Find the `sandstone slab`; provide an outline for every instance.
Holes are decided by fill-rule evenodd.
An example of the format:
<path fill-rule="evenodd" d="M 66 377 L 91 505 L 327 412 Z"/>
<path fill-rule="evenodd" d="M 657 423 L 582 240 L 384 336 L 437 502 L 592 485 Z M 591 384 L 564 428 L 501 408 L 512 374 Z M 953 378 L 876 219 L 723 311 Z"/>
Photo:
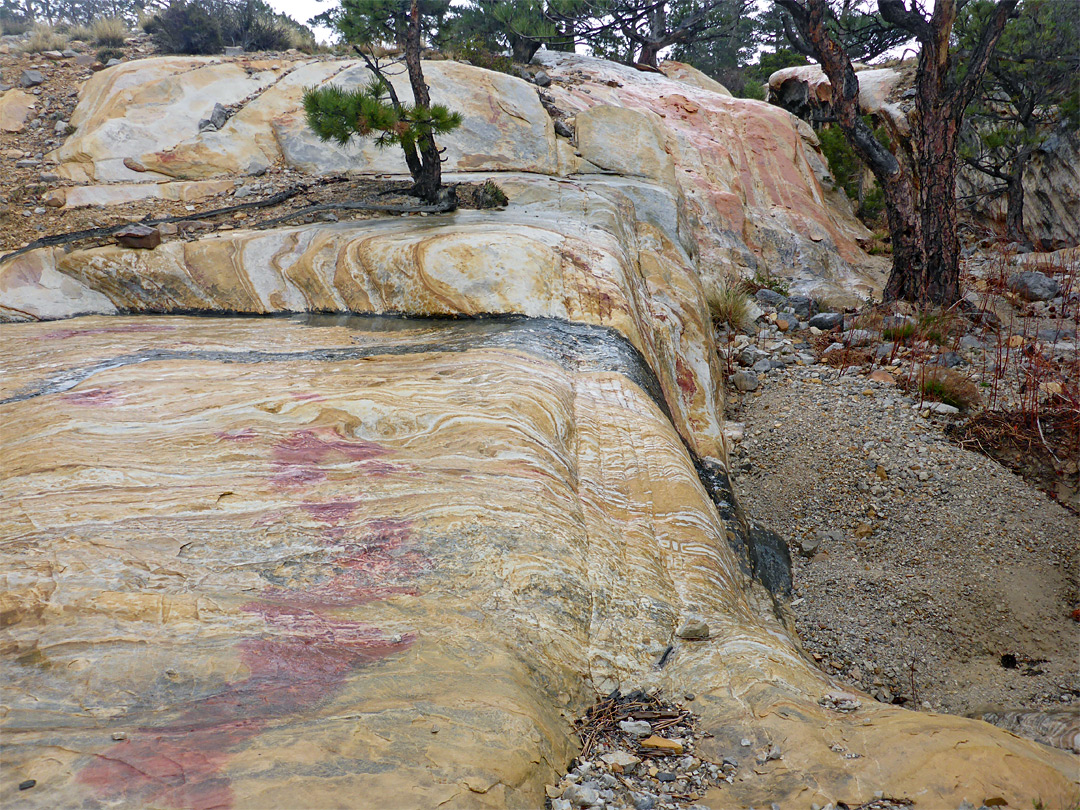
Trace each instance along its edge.
<path fill-rule="evenodd" d="M 864 801 L 874 789 L 944 807 L 975 793 L 1002 795 L 1011 805 L 1072 789 L 1069 758 L 976 721 L 912 713 L 875 703 L 843 715 L 817 702 L 841 687 L 805 663 L 785 631 L 747 586 L 692 458 L 657 400 L 636 382 L 629 355 L 603 350 L 625 340 L 610 331 L 549 321 L 256 320 L 158 317 L 96 317 L 5 327 L 2 416 L 12 438 L 4 441 L 3 523 L 5 735 L 5 804 L 25 778 L 46 786 L 18 797 L 29 808 L 90 802 L 165 807 L 326 806 L 345 793 L 392 807 L 535 807 L 576 750 L 569 724 L 556 709 L 561 692 L 580 713 L 599 689 L 631 684 L 698 693 L 695 705 L 713 738 L 698 755 L 717 759 L 746 736 L 783 748 L 783 759 L 763 775 L 705 797 L 716 808 L 769 799 L 790 808 L 820 796 Z M 699 610 L 711 627 L 711 643 L 682 649 L 661 672 L 652 666 L 680 615 Z M 837 738 L 864 755 L 856 760 L 828 755 Z"/>
<path fill-rule="evenodd" d="M 540 52 L 552 84 L 543 91 L 577 124 L 578 150 L 556 135 L 552 118 L 540 103 L 536 86 L 514 77 L 448 61 L 427 62 L 424 69 L 434 97 L 463 113 L 463 126 L 443 139 L 447 172 L 525 172 L 551 176 L 591 176 L 598 172 L 650 178 L 673 189 L 680 240 L 706 273 L 718 277 L 764 273 L 791 278 L 797 291 L 827 295 L 840 304 L 853 303 L 882 287 L 885 265 L 858 247 L 867 234 L 845 201 L 821 187 L 827 172 L 813 137 L 795 117 L 763 103 L 734 98 L 686 66 L 669 65 L 670 76 L 643 72 L 584 56 Z M 357 61 L 267 62 L 165 56 L 116 66 L 87 81 L 73 120 L 74 134 L 53 154 L 64 176 L 83 182 L 196 179 L 255 173 L 280 162 L 308 173 L 352 171 L 368 174 L 402 174 L 406 169 L 398 151 L 378 149 L 370 142 L 354 142 L 344 147 L 319 141 L 306 125 L 300 103 L 304 87 L 326 85 L 359 86 L 371 77 Z M 229 106 L 233 113 L 220 129 L 198 130 L 216 103 Z"/>
<path fill-rule="evenodd" d="M 25 129 L 26 123 L 30 113 L 36 105 L 35 97 L 18 89 L 9 89 L 0 94 L 0 131 L 11 133 L 21 132 Z"/>
<path fill-rule="evenodd" d="M 667 239 L 669 197 L 666 190 L 619 178 L 588 185 L 525 176 L 502 181 L 514 202 L 502 212 L 460 211 L 446 218 L 370 220 L 259 231 L 235 231 L 190 242 L 172 241 L 150 252 L 114 246 L 71 252 L 49 249 L 21 255 L 0 266 L 0 311 L 10 318 L 55 317 L 51 297 L 41 297 L 49 306 L 39 312 L 32 303 L 42 270 L 59 273 L 82 292 L 72 296 L 73 313 L 82 311 L 92 292 L 102 311 L 221 311 L 259 314 L 302 311 L 387 313 L 398 312 L 429 316 L 504 313 L 561 318 L 604 326 L 622 333 L 651 363 L 686 436 L 703 456 L 725 463 L 718 416 L 722 397 L 718 361 L 706 339 L 710 325 L 699 279 L 681 247 Z M 587 212 L 584 221 L 566 220 L 565 210 Z"/>
<path fill-rule="evenodd" d="M 226 179 L 196 181 L 171 181 L 132 183 L 120 183 L 74 186 L 50 190 L 46 204 L 72 209 L 93 206 L 106 206 L 153 199 L 192 202 L 230 191 L 235 187 L 233 181 Z"/>
<path fill-rule="evenodd" d="M 857 242 L 869 234 L 845 205 L 836 205 L 817 179 L 824 166 L 812 140 L 791 114 L 777 107 L 749 100 L 737 99 L 690 83 L 581 55 L 541 51 L 537 57 L 556 81 L 549 90 L 558 107 L 580 118 L 584 111 L 601 106 L 626 108 L 648 117 L 663 149 L 673 164 L 681 236 L 689 252 L 697 257 L 701 273 L 718 278 L 769 273 L 791 279 L 794 291 L 829 297 L 839 303 L 859 301 L 883 285 L 885 265 L 865 255 Z M 640 118 L 626 116 L 627 123 L 610 142 L 604 164 L 620 161 L 624 143 L 628 153 L 657 156 L 655 148 L 641 150 Z"/>

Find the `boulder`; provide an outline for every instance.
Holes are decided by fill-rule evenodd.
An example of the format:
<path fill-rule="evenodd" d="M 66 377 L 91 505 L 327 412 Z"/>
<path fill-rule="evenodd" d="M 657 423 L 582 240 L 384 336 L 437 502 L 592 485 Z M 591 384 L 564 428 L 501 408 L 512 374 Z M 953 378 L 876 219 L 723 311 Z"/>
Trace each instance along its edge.
<path fill-rule="evenodd" d="M 844 318 L 843 313 L 831 312 L 823 312 L 812 316 L 809 320 L 809 326 L 823 330 L 828 331 L 838 327 L 843 328 Z"/>
<path fill-rule="evenodd" d="M 749 371 L 739 371 L 731 376 L 731 382 L 735 389 L 741 392 L 750 392 L 755 390 L 761 385 L 755 372 Z"/>
<path fill-rule="evenodd" d="M 816 313 L 816 305 L 812 298 L 805 296 L 794 295 L 789 297 L 786 304 L 801 321 L 808 321 L 812 314 Z"/>
<path fill-rule="evenodd" d="M 219 130 L 228 121 L 228 110 L 219 103 L 215 103 L 208 118 L 201 120 L 198 126 L 200 132 L 210 129 L 215 130 Z"/>
<path fill-rule="evenodd" d="M 133 223 L 115 232 L 117 243 L 124 247 L 149 250 L 155 248 L 161 244 L 161 234 L 158 229 L 137 223 Z"/>
<path fill-rule="evenodd" d="M 39 70 L 33 69 L 24 69 L 20 75 L 19 82 L 20 86 L 24 88 L 34 87 L 40 85 L 44 82 L 44 76 Z"/>
<path fill-rule="evenodd" d="M 1008 280 L 1008 288 L 1027 301 L 1043 301 L 1053 299 L 1060 292 L 1060 284 L 1054 279 L 1039 271 L 1021 271 L 1010 276 Z"/>
<path fill-rule="evenodd" d="M 787 297 L 769 288 L 762 288 L 755 293 L 755 297 L 758 302 L 771 306 L 775 308 L 779 308 L 786 305 L 788 301 Z"/>

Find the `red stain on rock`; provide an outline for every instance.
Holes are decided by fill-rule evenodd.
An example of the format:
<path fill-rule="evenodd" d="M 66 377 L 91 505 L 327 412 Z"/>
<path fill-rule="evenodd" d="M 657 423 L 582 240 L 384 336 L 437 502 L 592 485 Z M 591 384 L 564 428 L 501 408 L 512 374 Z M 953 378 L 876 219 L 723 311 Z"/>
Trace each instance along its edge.
<path fill-rule="evenodd" d="M 311 516 L 314 520 L 335 526 L 348 519 L 360 504 L 360 501 L 345 501 L 337 500 L 328 502 L 312 503 L 302 503 L 301 508 Z"/>
<path fill-rule="evenodd" d="M 287 438 L 277 444 L 274 451 L 275 460 L 282 464 L 306 464 L 337 460 L 362 461 L 388 454 L 389 450 L 380 445 L 362 440 L 349 440 L 332 430 L 321 428 L 295 431 Z"/>
<path fill-rule="evenodd" d="M 411 535 L 411 521 L 388 519 L 368 522 L 363 528 L 361 542 L 344 546 L 345 556 L 330 560 L 335 574 L 314 587 L 269 587 L 242 610 L 262 617 L 267 631 L 261 637 L 242 639 L 237 646 L 250 675 L 217 693 L 189 704 L 174 723 L 161 727 L 140 729 L 83 768 L 77 779 L 101 799 L 130 805 L 207 810 L 228 810 L 235 800 L 225 770 L 232 753 L 258 735 L 269 723 L 298 716 L 334 695 L 352 671 L 408 648 L 415 640 L 415 633 L 388 637 L 380 629 L 365 623 L 326 615 L 319 610 L 361 604 L 404 589 L 403 583 L 430 567 L 430 560 L 419 551 L 405 547 Z M 336 508 L 323 514 L 333 520 L 352 513 L 356 503 L 307 504 Z"/>
<path fill-rule="evenodd" d="M 123 404 L 125 397 L 117 391 L 110 389 L 92 388 L 87 390 L 64 393 L 60 395 L 63 400 L 74 405 L 85 407 L 108 407 Z"/>
<path fill-rule="evenodd" d="M 71 328 L 59 329 L 48 332 L 41 336 L 44 339 L 64 339 L 77 336 L 83 336 L 118 333 L 156 333 L 172 331 L 176 328 L 172 325 L 156 324 L 143 324 L 138 323 L 113 326 L 108 326 L 88 328 Z"/>
<path fill-rule="evenodd" d="M 321 470 L 299 465 L 282 465 L 276 467 L 276 472 L 270 478 L 271 485 L 277 489 L 297 488 L 321 482 L 326 479 L 326 474 Z"/>
<path fill-rule="evenodd" d="M 357 541 L 339 544 L 341 528 L 332 527 L 329 536 L 337 553 L 328 561 L 334 575 L 306 583 L 302 590 L 280 585 L 263 590 L 263 599 L 278 605 L 292 605 L 315 611 L 357 606 L 398 594 L 415 592 L 412 583 L 416 578 L 432 568 L 432 560 L 422 552 L 406 545 L 411 533 L 411 522 L 406 520 L 377 520 L 365 525 L 363 534 Z"/>
<path fill-rule="evenodd" d="M 327 428 L 315 428 L 295 432 L 274 446 L 272 465 L 276 471 L 271 478 L 272 485 L 279 489 L 301 487 L 325 480 L 326 475 L 322 468 L 326 465 L 353 462 L 366 464 L 359 474 L 367 476 L 388 474 L 394 470 L 393 465 L 373 460 L 392 452 L 387 448 L 372 442 L 345 438 L 335 431 Z"/>
<path fill-rule="evenodd" d="M 697 388 L 693 372 L 680 355 L 676 357 L 676 375 L 677 383 L 685 395 L 692 397 L 696 394 Z"/>

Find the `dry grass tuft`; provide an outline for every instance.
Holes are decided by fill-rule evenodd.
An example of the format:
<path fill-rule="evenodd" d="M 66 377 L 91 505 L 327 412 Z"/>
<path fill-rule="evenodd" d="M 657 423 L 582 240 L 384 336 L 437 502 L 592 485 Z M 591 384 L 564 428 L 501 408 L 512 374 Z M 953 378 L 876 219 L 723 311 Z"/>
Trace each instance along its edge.
<path fill-rule="evenodd" d="M 95 20 L 90 27 L 91 34 L 94 44 L 106 47 L 121 47 L 129 34 L 127 24 L 120 18 L 112 17 Z"/>
<path fill-rule="evenodd" d="M 30 37 L 19 49 L 24 53 L 40 53 L 46 51 L 61 51 L 67 47 L 69 37 L 60 33 L 51 26 L 45 25 L 37 25 Z"/>
<path fill-rule="evenodd" d="M 966 376 L 951 369 L 924 366 L 918 377 L 909 383 L 926 400 L 942 402 L 962 410 L 970 410 L 981 405 L 982 399 L 977 385 Z"/>
<path fill-rule="evenodd" d="M 741 330 L 750 324 L 750 299 L 743 284 L 737 281 L 706 279 L 704 285 L 705 295 L 711 318 L 715 322 L 725 324 L 734 330 Z"/>
<path fill-rule="evenodd" d="M 93 37 L 93 30 L 91 26 L 84 24 L 74 24 L 66 27 L 65 32 L 68 36 L 70 40 L 75 40 L 83 42 L 90 42 Z"/>

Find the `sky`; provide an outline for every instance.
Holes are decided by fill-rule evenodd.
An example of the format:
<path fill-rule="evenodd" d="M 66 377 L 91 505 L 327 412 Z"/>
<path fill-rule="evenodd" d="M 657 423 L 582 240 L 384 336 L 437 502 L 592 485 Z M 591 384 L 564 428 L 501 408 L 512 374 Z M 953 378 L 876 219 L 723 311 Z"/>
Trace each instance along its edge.
<path fill-rule="evenodd" d="M 302 24 L 306 24 L 310 18 L 337 5 L 337 0 L 278 0 L 268 0 L 268 4 L 277 11 L 286 14 Z M 330 29 L 323 27 L 313 27 L 317 42 L 329 42 L 336 38 L 334 34 Z"/>
<path fill-rule="evenodd" d="M 286 14 L 302 24 L 306 25 L 308 20 L 320 13 L 338 5 L 339 0 L 267 0 L 268 4 L 277 11 Z M 334 42 L 337 38 L 336 32 L 326 27 L 319 26 L 313 28 L 317 42 Z M 898 57 L 905 49 L 901 46 L 884 55 L 891 58 Z M 928 11 L 933 10 L 933 0 L 924 0 L 921 4 Z"/>

